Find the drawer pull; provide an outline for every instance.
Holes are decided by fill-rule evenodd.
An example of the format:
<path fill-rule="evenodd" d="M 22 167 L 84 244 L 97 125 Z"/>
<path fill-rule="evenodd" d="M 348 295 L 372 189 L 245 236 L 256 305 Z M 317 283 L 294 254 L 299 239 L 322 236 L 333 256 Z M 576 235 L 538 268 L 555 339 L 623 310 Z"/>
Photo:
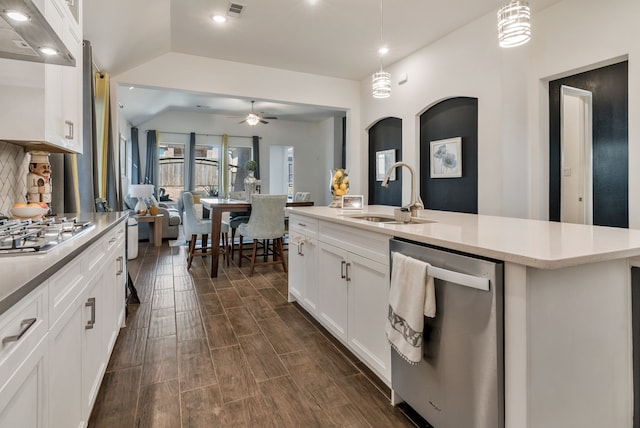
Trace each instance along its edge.
<path fill-rule="evenodd" d="M 346 263 L 346 273 L 345 277 L 347 282 L 351 281 L 351 278 L 349 276 L 349 268 L 351 265 L 351 263 Z"/>
<path fill-rule="evenodd" d="M 7 343 L 19 341 L 23 335 L 30 329 L 32 325 L 36 322 L 37 318 L 24 319 L 26 320 L 21 321 L 20 325 L 22 330 L 16 335 L 4 337 L 2 340 L 3 347 Z"/>
<path fill-rule="evenodd" d="M 85 303 L 85 307 L 91 307 L 91 318 L 88 322 L 87 320 L 87 326 L 86 324 L 85 329 L 91 329 L 94 327 L 95 321 L 95 298 L 89 298 L 87 302 Z"/>
<path fill-rule="evenodd" d="M 117 271 L 116 275 L 119 275 L 123 273 L 124 267 L 123 256 L 119 256 L 117 259 L 118 264 L 119 268 L 118 273 Z"/>
<path fill-rule="evenodd" d="M 303 227 L 307 227 L 307 225 L 303 223 L 298 222 L 298 226 Z"/>
<path fill-rule="evenodd" d="M 67 134 L 65 135 L 65 139 L 69 139 L 70 140 L 74 139 L 74 123 L 71 121 L 67 121 L 69 120 L 65 121 L 65 125 L 67 126 Z"/>
<path fill-rule="evenodd" d="M 342 260 L 344 261 L 341 261 L 341 279 L 345 279 L 346 277 L 345 273 L 345 269 L 346 261 Z"/>

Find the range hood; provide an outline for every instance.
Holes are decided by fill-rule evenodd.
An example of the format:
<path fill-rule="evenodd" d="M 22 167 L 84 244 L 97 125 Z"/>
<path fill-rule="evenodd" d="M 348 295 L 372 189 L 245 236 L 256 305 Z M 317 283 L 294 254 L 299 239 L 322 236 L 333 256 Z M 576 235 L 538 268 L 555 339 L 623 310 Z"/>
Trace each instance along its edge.
<path fill-rule="evenodd" d="M 0 58 L 6 58 L 10 59 L 68 66 L 75 66 L 76 62 L 74 57 L 47 21 L 36 5 L 30 0 L 0 0 Z M 25 21 L 15 21 L 8 17 L 8 12 L 19 12 L 29 18 Z M 58 54 L 48 55 L 42 52 L 43 47 L 52 49 Z"/>

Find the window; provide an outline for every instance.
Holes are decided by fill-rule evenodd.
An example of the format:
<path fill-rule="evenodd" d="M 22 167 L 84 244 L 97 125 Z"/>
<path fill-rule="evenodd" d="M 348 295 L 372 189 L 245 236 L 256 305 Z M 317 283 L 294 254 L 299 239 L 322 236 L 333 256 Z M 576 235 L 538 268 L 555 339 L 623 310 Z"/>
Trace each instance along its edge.
<path fill-rule="evenodd" d="M 213 190 L 213 196 L 217 196 L 219 189 L 219 171 L 220 147 L 215 145 L 196 145 L 195 152 L 195 175 L 194 190 L 199 191 L 208 191 Z"/>
<path fill-rule="evenodd" d="M 172 200 L 178 200 L 182 191 L 184 190 L 185 164 L 185 144 L 175 143 L 166 143 L 160 142 L 158 145 L 158 182 L 159 196 L 167 196 Z"/>
<path fill-rule="evenodd" d="M 248 173 L 244 168 L 245 163 L 252 159 L 252 147 L 228 147 L 229 178 L 228 182 L 229 184 L 229 192 L 240 192 L 244 190 L 244 179 Z"/>

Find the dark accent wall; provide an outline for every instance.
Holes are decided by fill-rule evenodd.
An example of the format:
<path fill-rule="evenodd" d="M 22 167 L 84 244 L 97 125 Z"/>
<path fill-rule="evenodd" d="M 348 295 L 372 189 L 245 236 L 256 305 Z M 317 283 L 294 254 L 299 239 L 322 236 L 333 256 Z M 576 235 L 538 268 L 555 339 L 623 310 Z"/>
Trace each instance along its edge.
<path fill-rule="evenodd" d="M 478 102 L 477 98 L 458 97 L 445 100 L 433 106 L 420 116 L 420 194 L 427 209 L 452 211 L 477 214 L 478 210 Z M 456 178 L 430 178 L 430 142 L 455 137 L 462 137 L 462 177 Z"/>
<path fill-rule="evenodd" d="M 593 225 L 628 227 L 628 63 L 627 61 L 549 82 L 550 127 L 549 166 L 549 220 L 560 221 L 561 202 L 560 186 L 561 180 L 560 93 L 562 84 L 592 92 L 593 114 L 592 144 L 593 160 L 592 170 L 593 182 Z"/>
<path fill-rule="evenodd" d="M 389 188 L 383 188 L 380 181 L 376 181 L 376 153 L 379 151 L 394 149 L 396 161 L 402 161 L 402 120 L 397 118 L 385 118 L 378 122 L 369 129 L 369 142 L 368 157 L 369 185 L 368 204 L 402 206 L 402 174 L 401 169 L 396 169 L 396 181 L 389 181 Z"/>

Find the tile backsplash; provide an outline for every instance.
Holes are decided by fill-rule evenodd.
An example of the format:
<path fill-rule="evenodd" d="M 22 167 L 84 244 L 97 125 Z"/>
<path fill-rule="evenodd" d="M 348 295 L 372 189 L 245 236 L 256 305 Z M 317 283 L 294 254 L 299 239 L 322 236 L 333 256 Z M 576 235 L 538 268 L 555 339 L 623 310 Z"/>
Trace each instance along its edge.
<path fill-rule="evenodd" d="M 29 155 L 25 152 L 23 147 L 0 141 L 0 214 L 9 215 L 8 211 L 15 202 L 20 201 L 26 202 L 25 196 L 27 191 L 26 186 L 28 167 Z"/>

